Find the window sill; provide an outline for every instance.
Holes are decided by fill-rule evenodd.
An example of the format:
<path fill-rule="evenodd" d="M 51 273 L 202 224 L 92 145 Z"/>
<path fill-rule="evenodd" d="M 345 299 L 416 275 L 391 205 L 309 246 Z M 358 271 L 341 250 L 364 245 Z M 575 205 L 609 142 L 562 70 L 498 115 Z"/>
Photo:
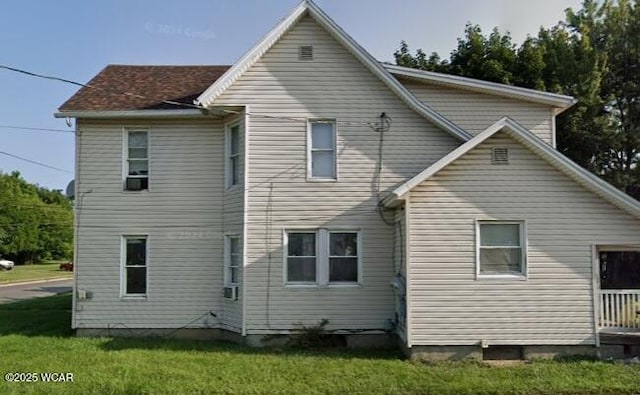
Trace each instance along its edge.
<path fill-rule="evenodd" d="M 289 283 L 285 283 L 284 286 L 286 288 L 302 288 L 300 289 L 309 288 L 319 288 L 319 285 L 316 283 L 303 284 Z"/>
<path fill-rule="evenodd" d="M 307 182 L 329 183 L 337 183 L 339 179 L 335 178 L 319 178 L 307 177 Z"/>
<path fill-rule="evenodd" d="M 500 280 L 521 281 L 527 281 L 527 276 L 523 274 L 478 274 L 476 277 L 477 280 Z"/>
<path fill-rule="evenodd" d="M 120 298 L 121 300 L 126 301 L 145 301 L 148 299 L 147 295 L 122 295 Z"/>
<path fill-rule="evenodd" d="M 362 284 L 358 283 L 330 283 L 325 286 L 328 288 L 348 288 L 346 289 L 353 288 L 358 288 L 362 287 Z"/>
<path fill-rule="evenodd" d="M 122 192 L 126 194 L 138 194 L 149 193 L 149 189 L 135 190 L 131 190 L 123 189 Z"/>

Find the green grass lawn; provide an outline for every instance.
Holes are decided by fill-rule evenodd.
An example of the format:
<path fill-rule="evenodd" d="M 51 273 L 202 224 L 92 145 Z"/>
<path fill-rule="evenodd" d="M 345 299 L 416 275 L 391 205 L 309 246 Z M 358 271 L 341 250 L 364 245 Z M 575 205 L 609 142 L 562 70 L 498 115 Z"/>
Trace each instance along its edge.
<path fill-rule="evenodd" d="M 54 263 L 49 263 L 25 265 L 16 265 L 13 269 L 8 271 L 4 270 L 0 270 L 0 284 L 4 284 L 16 282 L 50 279 L 61 278 L 69 278 L 73 276 L 72 272 L 58 270 L 60 262 L 56 262 Z"/>
<path fill-rule="evenodd" d="M 254 349 L 227 343 L 149 339 L 143 340 L 102 338 L 98 339 L 74 338 L 70 330 L 70 294 L 0 305 L 0 373 L 15 372 L 71 372 L 75 381 L 64 383 L 8 383 L 0 380 L 0 394 L 209 394 L 213 393 L 288 394 L 472 394 L 627 394 L 640 393 L 640 366 L 583 360 L 563 361 L 542 361 L 506 367 L 493 367 L 480 363 L 443 363 L 428 365 L 405 360 L 395 351 L 352 351 L 338 350 L 310 351 L 286 349 Z"/>

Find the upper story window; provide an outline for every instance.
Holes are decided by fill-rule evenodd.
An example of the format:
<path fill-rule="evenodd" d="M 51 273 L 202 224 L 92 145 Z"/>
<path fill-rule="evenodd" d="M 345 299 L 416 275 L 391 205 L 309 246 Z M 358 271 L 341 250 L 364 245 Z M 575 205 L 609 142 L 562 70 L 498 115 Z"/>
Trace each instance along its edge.
<path fill-rule="evenodd" d="M 240 125 L 236 124 L 227 129 L 226 138 L 226 150 L 227 154 L 226 169 L 226 185 L 228 189 L 240 183 L 240 161 L 241 157 L 240 152 Z"/>
<path fill-rule="evenodd" d="M 125 149 L 126 160 L 124 164 L 126 177 L 125 182 L 125 190 L 144 190 L 148 189 L 149 168 L 148 131 L 144 130 L 126 130 Z"/>
<path fill-rule="evenodd" d="M 479 276 L 487 275 L 490 276 L 512 276 L 521 277 L 526 276 L 526 246 L 525 227 L 523 221 L 477 221 L 477 272 Z"/>
<path fill-rule="evenodd" d="M 308 175 L 310 179 L 327 180 L 337 180 L 336 142 L 336 125 L 334 120 L 315 120 L 309 121 L 308 128 Z"/>
<path fill-rule="evenodd" d="M 147 236 L 123 236 L 123 255 L 122 287 L 124 296 L 145 296 L 147 292 Z"/>

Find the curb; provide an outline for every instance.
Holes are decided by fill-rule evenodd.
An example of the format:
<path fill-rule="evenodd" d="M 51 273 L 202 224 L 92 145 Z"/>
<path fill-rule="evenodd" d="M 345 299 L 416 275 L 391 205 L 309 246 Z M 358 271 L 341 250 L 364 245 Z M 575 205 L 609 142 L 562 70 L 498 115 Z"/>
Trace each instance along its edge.
<path fill-rule="evenodd" d="M 61 277 L 63 278 L 58 278 L 41 280 L 27 281 L 17 282 L 13 282 L 5 284 L 0 284 L 0 288 L 12 286 L 25 285 L 44 283 L 57 281 L 72 280 L 73 280 L 73 277 Z"/>

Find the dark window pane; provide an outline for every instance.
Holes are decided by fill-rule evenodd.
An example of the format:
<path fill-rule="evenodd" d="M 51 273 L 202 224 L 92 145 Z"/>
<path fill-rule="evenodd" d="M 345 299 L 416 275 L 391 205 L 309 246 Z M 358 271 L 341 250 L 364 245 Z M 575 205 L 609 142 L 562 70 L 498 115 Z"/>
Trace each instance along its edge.
<path fill-rule="evenodd" d="M 289 257 L 287 260 L 287 282 L 316 282 L 316 258 L 305 258 Z"/>
<path fill-rule="evenodd" d="M 317 151 L 312 153 L 312 177 L 335 178 L 335 174 L 334 151 Z"/>
<path fill-rule="evenodd" d="M 600 252 L 600 263 L 601 289 L 640 289 L 640 251 L 610 251 L 610 252 Z"/>
<path fill-rule="evenodd" d="M 329 282 L 358 282 L 358 258 L 330 258 L 330 263 Z"/>
<path fill-rule="evenodd" d="M 129 175 L 147 175 L 148 173 L 148 161 L 146 160 L 129 160 Z"/>
<path fill-rule="evenodd" d="M 516 224 L 487 224 L 480 224 L 480 232 L 481 246 L 520 246 L 520 225 Z"/>
<path fill-rule="evenodd" d="M 316 237 L 315 233 L 288 233 L 288 256 L 316 256 Z"/>
<path fill-rule="evenodd" d="M 240 152 L 239 147 L 240 142 L 239 141 L 239 126 L 235 126 L 231 128 L 230 137 L 230 155 L 234 155 L 239 153 Z"/>
<path fill-rule="evenodd" d="M 126 270 L 126 294 L 146 294 L 146 267 L 127 267 Z"/>
<path fill-rule="evenodd" d="M 128 139 L 128 146 L 131 147 L 136 147 L 138 148 L 143 147 L 147 147 L 147 132 L 141 131 L 143 132 L 129 132 Z"/>
<path fill-rule="evenodd" d="M 146 239 L 127 239 L 127 254 L 126 265 L 146 265 Z"/>
<path fill-rule="evenodd" d="M 494 249 L 486 249 L 480 248 L 480 273 L 485 274 L 518 274 L 522 273 L 522 251 L 520 248 Z"/>
<path fill-rule="evenodd" d="M 239 157 L 232 157 L 230 160 L 230 165 L 231 169 L 230 174 L 231 179 L 230 182 L 231 185 L 238 185 L 240 180 L 240 170 Z"/>
<path fill-rule="evenodd" d="M 238 282 L 238 275 L 239 269 L 236 267 L 234 267 L 230 269 L 230 278 L 231 276 L 230 282 L 234 284 L 237 284 Z"/>
<path fill-rule="evenodd" d="M 311 123 L 312 132 L 311 130 L 312 138 L 312 149 L 329 149 L 333 150 L 334 146 L 334 140 L 333 123 Z"/>
<path fill-rule="evenodd" d="M 330 256 L 358 256 L 357 247 L 357 233 L 330 233 Z"/>

